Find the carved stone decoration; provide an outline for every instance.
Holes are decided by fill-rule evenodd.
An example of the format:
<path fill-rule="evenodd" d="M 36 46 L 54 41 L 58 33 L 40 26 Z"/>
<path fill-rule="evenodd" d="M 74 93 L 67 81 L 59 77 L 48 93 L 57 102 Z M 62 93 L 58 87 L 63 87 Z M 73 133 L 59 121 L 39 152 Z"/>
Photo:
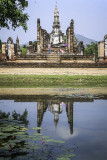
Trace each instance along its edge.
<path fill-rule="evenodd" d="M 10 36 L 7 40 L 7 44 L 13 44 L 13 40 Z"/>
<path fill-rule="evenodd" d="M 7 41 L 7 55 L 9 60 L 14 59 L 14 47 L 13 40 L 10 36 Z"/>
<path fill-rule="evenodd" d="M 2 43 L 2 54 L 3 54 L 8 58 L 6 59 L 13 60 L 15 59 L 15 55 L 20 54 L 21 54 L 20 46 L 19 45 L 19 40 L 17 36 L 16 43 L 17 44 L 13 43 L 13 40 L 10 36 L 7 40 L 7 43 Z"/>

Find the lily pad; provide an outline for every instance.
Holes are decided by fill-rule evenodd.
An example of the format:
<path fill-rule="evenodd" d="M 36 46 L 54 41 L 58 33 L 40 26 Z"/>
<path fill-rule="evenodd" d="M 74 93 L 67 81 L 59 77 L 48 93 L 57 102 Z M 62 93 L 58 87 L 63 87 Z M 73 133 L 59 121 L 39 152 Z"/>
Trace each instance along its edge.
<path fill-rule="evenodd" d="M 41 130 L 43 128 L 39 127 L 34 127 L 31 129 L 37 130 Z"/>
<path fill-rule="evenodd" d="M 65 157 L 67 158 L 63 157 L 60 157 L 62 158 L 58 158 L 55 160 L 70 160 L 70 158 Z"/>
<path fill-rule="evenodd" d="M 58 158 L 55 160 L 70 160 L 70 158 L 65 157 L 67 158 L 63 157 L 60 157 L 62 158 Z"/>
<path fill-rule="evenodd" d="M 49 136 L 42 136 L 42 139 L 49 139 L 51 137 Z"/>
<path fill-rule="evenodd" d="M 65 141 L 57 140 L 50 139 L 46 139 L 45 142 L 50 142 L 59 143 L 63 144 L 61 143 L 65 143 Z"/>
<path fill-rule="evenodd" d="M 40 133 L 36 133 L 31 136 L 42 136 L 44 134 Z"/>
<path fill-rule="evenodd" d="M 76 155 L 72 153 L 70 154 L 66 153 L 61 155 L 55 160 L 70 160 L 70 158 L 75 156 Z"/>

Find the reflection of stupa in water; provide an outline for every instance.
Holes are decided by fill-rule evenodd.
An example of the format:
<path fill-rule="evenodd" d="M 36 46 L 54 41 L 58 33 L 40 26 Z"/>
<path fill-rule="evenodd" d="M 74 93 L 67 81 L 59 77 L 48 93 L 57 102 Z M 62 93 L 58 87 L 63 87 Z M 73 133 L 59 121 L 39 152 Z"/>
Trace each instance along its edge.
<path fill-rule="evenodd" d="M 56 128 L 57 126 L 57 125 L 59 118 L 59 114 L 62 113 L 63 109 L 62 111 L 62 106 L 59 104 L 50 104 L 52 105 L 48 105 L 48 110 L 50 110 L 50 112 L 54 114 L 54 122 Z"/>
<path fill-rule="evenodd" d="M 54 113 L 54 122 L 56 128 L 59 120 L 59 113 L 60 115 L 63 111 L 63 108 L 65 108 L 68 119 L 68 123 L 70 127 L 70 133 L 73 134 L 73 102 L 69 101 L 66 101 L 66 103 L 62 102 L 59 102 L 59 100 L 55 101 L 57 100 L 53 101 L 52 100 L 49 104 L 49 101 L 45 102 L 47 101 L 38 102 L 37 105 L 37 126 L 40 127 L 41 127 L 41 126 L 43 119 L 44 114 L 46 111 L 48 107 L 48 111 L 50 111 L 53 115 Z M 38 133 L 40 133 L 40 130 L 38 130 Z"/>

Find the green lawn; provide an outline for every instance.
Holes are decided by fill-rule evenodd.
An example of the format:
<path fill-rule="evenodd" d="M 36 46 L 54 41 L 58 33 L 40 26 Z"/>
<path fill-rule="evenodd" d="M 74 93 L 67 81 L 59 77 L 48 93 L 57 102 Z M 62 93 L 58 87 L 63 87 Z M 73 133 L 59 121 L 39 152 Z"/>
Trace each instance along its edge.
<path fill-rule="evenodd" d="M 18 88 L 22 87 L 23 88 L 28 88 L 45 87 L 74 87 L 72 88 L 81 87 L 79 88 L 88 87 L 107 87 L 107 76 L 89 76 L 87 75 L 81 76 L 76 75 L 78 76 L 59 75 L 0 75 L 0 88 Z"/>

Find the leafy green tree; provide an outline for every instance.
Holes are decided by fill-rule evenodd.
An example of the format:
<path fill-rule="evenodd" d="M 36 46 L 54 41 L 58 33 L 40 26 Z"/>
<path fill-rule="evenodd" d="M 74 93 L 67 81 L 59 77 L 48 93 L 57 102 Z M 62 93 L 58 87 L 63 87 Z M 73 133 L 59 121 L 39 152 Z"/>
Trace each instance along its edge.
<path fill-rule="evenodd" d="M 85 50 L 85 55 L 93 55 L 95 52 L 95 56 L 97 59 L 98 55 L 98 46 L 97 42 L 91 42 L 91 44 L 87 44 Z"/>
<path fill-rule="evenodd" d="M 37 41 L 34 41 L 35 50 L 37 50 Z"/>
<path fill-rule="evenodd" d="M 27 48 L 20 47 L 21 50 L 23 55 L 26 55 L 27 53 Z"/>
<path fill-rule="evenodd" d="M 9 29 L 10 29 L 10 25 L 11 26 L 13 27 L 11 28 L 15 30 L 16 27 L 22 26 L 25 31 L 27 30 L 27 25 L 26 23 L 28 19 L 28 15 L 25 13 L 24 12 L 25 8 L 28 7 L 28 1 L 24 0 L 0 0 L 0 30 L 3 27 L 5 27 Z"/>
<path fill-rule="evenodd" d="M 63 38 L 64 43 L 66 43 L 66 35 L 64 35 Z"/>
<path fill-rule="evenodd" d="M 24 45 L 21 47 L 26 48 L 27 48 L 27 45 Z"/>

